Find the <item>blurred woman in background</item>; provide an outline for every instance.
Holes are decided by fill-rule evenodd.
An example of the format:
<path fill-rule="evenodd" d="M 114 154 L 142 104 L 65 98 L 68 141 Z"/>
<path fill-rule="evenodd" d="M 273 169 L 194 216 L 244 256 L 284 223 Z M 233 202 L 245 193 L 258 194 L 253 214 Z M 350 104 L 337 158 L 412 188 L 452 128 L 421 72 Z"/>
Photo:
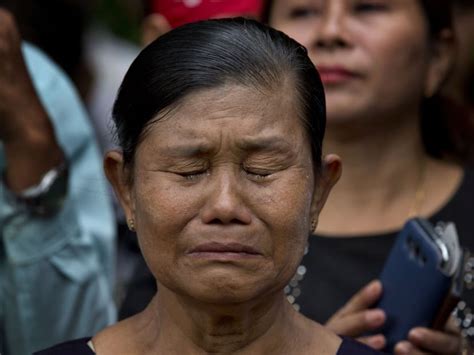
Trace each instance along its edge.
<path fill-rule="evenodd" d="M 450 220 L 456 223 L 462 244 L 472 248 L 474 244 L 470 212 L 474 207 L 474 174 L 460 166 L 444 161 L 447 136 L 443 124 L 432 109 L 439 91 L 451 68 L 454 52 L 454 38 L 452 29 L 450 2 L 441 0 L 277 0 L 268 2 L 264 12 L 264 20 L 303 44 L 320 72 L 326 93 L 328 121 L 324 150 L 339 154 L 344 164 L 344 173 L 321 216 L 317 234 L 309 238 L 309 250 L 302 263 L 301 272 L 288 289 L 290 300 L 306 315 L 326 324 L 340 334 L 358 336 L 380 327 L 385 321 L 385 315 L 381 310 L 368 308 L 381 296 L 381 285 L 377 281 L 362 287 L 378 276 L 398 232 L 409 217 L 416 216 L 428 217 L 433 222 Z M 458 353 L 460 342 L 458 333 L 453 327 L 441 332 L 425 328 L 411 330 L 408 341 L 398 343 L 395 352 L 401 354 L 425 352 L 451 354 Z M 380 334 L 363 339 L 375 348 L 384 347 L 385 339 Z"/>

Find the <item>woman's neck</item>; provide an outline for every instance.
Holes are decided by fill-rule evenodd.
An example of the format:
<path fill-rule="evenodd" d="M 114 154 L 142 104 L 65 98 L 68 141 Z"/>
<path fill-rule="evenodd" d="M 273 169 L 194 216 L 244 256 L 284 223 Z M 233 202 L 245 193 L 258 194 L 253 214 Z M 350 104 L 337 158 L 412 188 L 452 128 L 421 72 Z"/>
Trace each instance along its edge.
<path fill-rule="evenodd" d="M 412 117 L 406 117 L 390 126 L 384 125 L 374 125 L 370 128 L 365 127 L 356 132 L 343 127 L 328 126 L 324 149 L 326 153 L 336 153 L 341 157 L 343 166 L 342 177 L 333 189 L 321 214 L 317 233 L 330 236 L 335 235 L 353 236 L 393 231 L 401 226 L 411 214 L 423 215 L 435 208 L 445 197 L 441 195 L 451 193 L 451 185 L 446 191 L 441 188 L 440 196 L 430 196 L 426 198 L 428 187 L 437 184 L 430 175 L 433 169 L 441 174 L 442 179 L 446 175 L 443 166 L 433 162 L 424 151 L 419 126 L 419 117 L 413 114 Z M 420 201 L 420 196 L 424 196 Z"/>
<path fill-rule="evenodd" d="M 321 354 L 335 354 L 341 342 L 340 338 L 297 313 L 280 293 L 268 296 L 260 301 L 242 305 L 223 306 L 206 304 L 181 297 L 160 285 L 159 293 L 142 313 L 106 330 L 94 338 L 94 343 L 100 354 L 199 354 L 215 353 L 224 354 L 292 354 L 311 353 L 311 349 L 317 350 L 321 344 Z"/>
<path fill-rule="evenodd" d="M 212 353 L 219 354 L 251 355 L 258 354 L 291 355 L 308 354 L 335 355 L 340 346 L 342 339 L 324 327 L 306 318 L 294 310 L 285 298 L 283 291 L 262 297 L 258 300 L 241 304 L 223 305 L 195 301 L 187 297 L 181 297 L 160 284 L 158 293 L 144 311 L 102 331 L 93 338 L 94 347 L 99 355 L 133 355 L 156 354 L 178 355 L 182 354 L 199 355 Z"/>

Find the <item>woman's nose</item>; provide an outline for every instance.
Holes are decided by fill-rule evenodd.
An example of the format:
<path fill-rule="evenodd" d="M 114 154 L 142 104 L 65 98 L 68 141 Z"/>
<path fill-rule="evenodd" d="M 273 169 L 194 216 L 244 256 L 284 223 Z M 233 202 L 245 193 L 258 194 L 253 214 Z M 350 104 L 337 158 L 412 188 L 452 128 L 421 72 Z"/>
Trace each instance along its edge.
<path fill-rule="evenodd" d="M 221 225 L 236 224 L 245 225 L 251 223 L 251 214 L 246 204 L 246 199 L 244 195 L 244 190 L 239 184 L 239 178 L 232 173 L 228 172 L 218 174 L 212 177 L 212 183 L 208 186 L 209 190 L 204 206 L 201 211 L 201 220 L 206 224 L 223 224 Z"/>
<path fill-rule="evenodd" d="M 330 50 L 347 47 L 349 44 L 348 32 L 346 23 L 347 21 L 347 17 L 346 10 L 341 2 L 336 0 L 337 1 L 328 1 L 327 5 L 322 14 L 322 17 L 317 29 L 316 28 L 315 43 L 317 49 L 324 50 Z"/>

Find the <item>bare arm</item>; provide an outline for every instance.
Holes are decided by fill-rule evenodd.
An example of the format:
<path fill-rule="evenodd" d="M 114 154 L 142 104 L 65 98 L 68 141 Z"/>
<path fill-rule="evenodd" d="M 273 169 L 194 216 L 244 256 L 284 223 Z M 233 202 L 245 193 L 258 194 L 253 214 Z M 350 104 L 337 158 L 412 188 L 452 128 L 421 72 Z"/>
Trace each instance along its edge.
<path fill-rule="evenodd" d="M 7 186 L 14 192 L 18 192 L 38 183 L 43 175 L 52 168 L 59 165 L 64 159 L 63 153 L 56 139 L 52 124 L 38 97 L 26 67 L 22 53 L 20 37 L 14 19 L 7 11 L 0 9 L 0 60 L 1 64 L 0 69 L 0 140 L 3 144 L 7 164 L 5 174 Z"/>

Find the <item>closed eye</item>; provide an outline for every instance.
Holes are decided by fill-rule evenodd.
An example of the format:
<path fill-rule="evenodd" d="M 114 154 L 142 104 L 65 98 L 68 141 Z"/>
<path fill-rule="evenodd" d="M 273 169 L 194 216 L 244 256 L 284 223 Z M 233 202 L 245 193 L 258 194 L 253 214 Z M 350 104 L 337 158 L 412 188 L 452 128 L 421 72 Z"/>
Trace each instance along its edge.
<path fill-rule="evenodd" d="M 260 181 L 261 181 L 265 180 L 272 175 L 272 172 L 261 170 L 260 169 L 244 168 L 243 170 L 246 175 L 253 180 Z"/>
<path fill-rule="evenodd" d="M 208 174 L 208 170 L 197 170 L 199 171 L 181 172 L 174 173 L 186 179 L 187 180 L 194 181 L 199 179 L 203 177 Z"/>

